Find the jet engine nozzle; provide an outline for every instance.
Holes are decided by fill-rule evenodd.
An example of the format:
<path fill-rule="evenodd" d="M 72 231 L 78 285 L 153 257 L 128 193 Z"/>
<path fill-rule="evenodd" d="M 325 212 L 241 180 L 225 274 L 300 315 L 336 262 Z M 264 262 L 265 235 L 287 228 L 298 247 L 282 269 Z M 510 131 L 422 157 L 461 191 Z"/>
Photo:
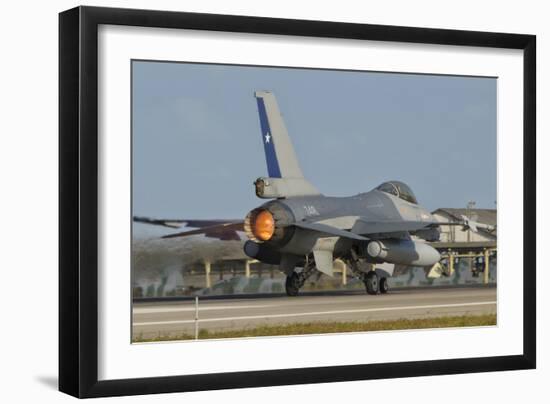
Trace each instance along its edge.
<path fill-rule="evenodd" d="M 275 232 L 275 220 L 272 213 L 268 209 L 258 208 L 249 212 L 245 219 L 244 228 L 249 239 L 258 242 L 264 242 L 270 240 Z"/>
<path fill-rule="evenodd" d="M 276 244 L 280 247 L 288 242 L 292 237 L 294 233 L 294 227 L 291 225 L 295 222 L 295 218 L 291 210 L 279 201 L 272 201 L 250 211 L 245 218 L 244 223 L 244 229 L 249 240 L 259 243 L 263 243 Z"/>

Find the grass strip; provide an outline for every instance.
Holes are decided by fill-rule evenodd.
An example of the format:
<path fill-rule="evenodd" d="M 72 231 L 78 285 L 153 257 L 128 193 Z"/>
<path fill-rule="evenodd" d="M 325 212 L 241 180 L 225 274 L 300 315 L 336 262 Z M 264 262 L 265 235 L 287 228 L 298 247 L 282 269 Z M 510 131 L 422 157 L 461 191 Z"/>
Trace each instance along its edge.
<path fill-rule="evenodd" d="M 448 316 L 431 318 L 387 320 L 360 322 L 321 322 L 295 323 L 283 325 L 267 325 L 250 328 L 232 330 L 210 331 L 202 328 L 199 333 L 199 339 L 213 339 L 270 336 L 279 336 L 355 332 L 398 330 L 459 327 L 487 326 L 496 325 L 496 314 L 480 315 Z M 156 342 L 194 339 L 194 335 L 186 334 L 164 334 L 160 334 L 153 337 L 134 336 L 133 342 Z"/>

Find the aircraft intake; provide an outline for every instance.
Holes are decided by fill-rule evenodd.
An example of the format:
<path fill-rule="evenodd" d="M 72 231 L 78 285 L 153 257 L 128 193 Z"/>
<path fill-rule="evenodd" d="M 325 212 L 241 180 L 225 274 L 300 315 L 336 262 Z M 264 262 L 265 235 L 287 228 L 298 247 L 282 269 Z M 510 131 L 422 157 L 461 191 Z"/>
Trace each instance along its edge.
<path fill-rule="evenodd" d="M 396 264 L 418 266 L 431 266 L 438 262 L 441 258 L 439 252 L 434 248 L 427 244 L 410 240 L 384 239 L 386 240 L 375 240 L 368 243 L 366 250 L 367 255 L 373 258 Z"/>

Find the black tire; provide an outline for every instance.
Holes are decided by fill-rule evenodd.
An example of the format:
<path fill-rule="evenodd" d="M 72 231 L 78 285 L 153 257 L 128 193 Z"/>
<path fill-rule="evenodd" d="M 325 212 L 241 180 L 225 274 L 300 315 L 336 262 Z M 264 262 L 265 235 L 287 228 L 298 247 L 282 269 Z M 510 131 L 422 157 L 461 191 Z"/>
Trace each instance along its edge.
<path fill-rule="evenodd" d="M 367 294 L 372 295 L 376 295 L 379 291 L 379 281 L 378 276 L 375 271 L 371 271 L 367 274 L 366 278 L 365 283 Z"/>
<path fill-rule="evenodd" d="M 387 278 L 384 277 L 380 279 L 379 286 L 379 290 L 381 294 L 385 294 L 388 292 L 389 288 L 389 286 Z"/>
<path fill-rule="evenodd" d="M 298 295 L 300 287 L 300 283 L 298 274 L 295 272 L 291 273 L 293 274 L 287 276 L 286 279 L 285 286 L 285 290 L 287 295 L 293 297 Z"/>

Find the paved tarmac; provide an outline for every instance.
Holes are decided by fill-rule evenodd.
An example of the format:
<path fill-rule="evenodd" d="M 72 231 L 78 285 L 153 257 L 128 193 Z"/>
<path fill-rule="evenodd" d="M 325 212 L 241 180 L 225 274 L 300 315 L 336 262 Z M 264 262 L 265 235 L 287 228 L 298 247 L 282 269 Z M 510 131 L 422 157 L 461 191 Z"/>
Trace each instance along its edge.
<path fill-rule="evenodd" d="M 496 313 L 496 287 L 471 287 L 473 288 L 404 290 L 392 291 L 385 295 L 372 296 L 365 293 L 338 295 L 309 295 L 293 297 L 246 298 L 214 299 L 199 300 L 199 329 L 218 330 L 240 329 L 264 325 L 275 325 L 321 321 L 353 321 L 386 320 L 406 318 L 422 318 L 455 315 Z M 195 324 L 195 302 L 191 300 L 174 301 L 135 302 L 133 306 L 133 335 L 145 338 L 180 334 L 184 333 L 193 335 Z"/>

